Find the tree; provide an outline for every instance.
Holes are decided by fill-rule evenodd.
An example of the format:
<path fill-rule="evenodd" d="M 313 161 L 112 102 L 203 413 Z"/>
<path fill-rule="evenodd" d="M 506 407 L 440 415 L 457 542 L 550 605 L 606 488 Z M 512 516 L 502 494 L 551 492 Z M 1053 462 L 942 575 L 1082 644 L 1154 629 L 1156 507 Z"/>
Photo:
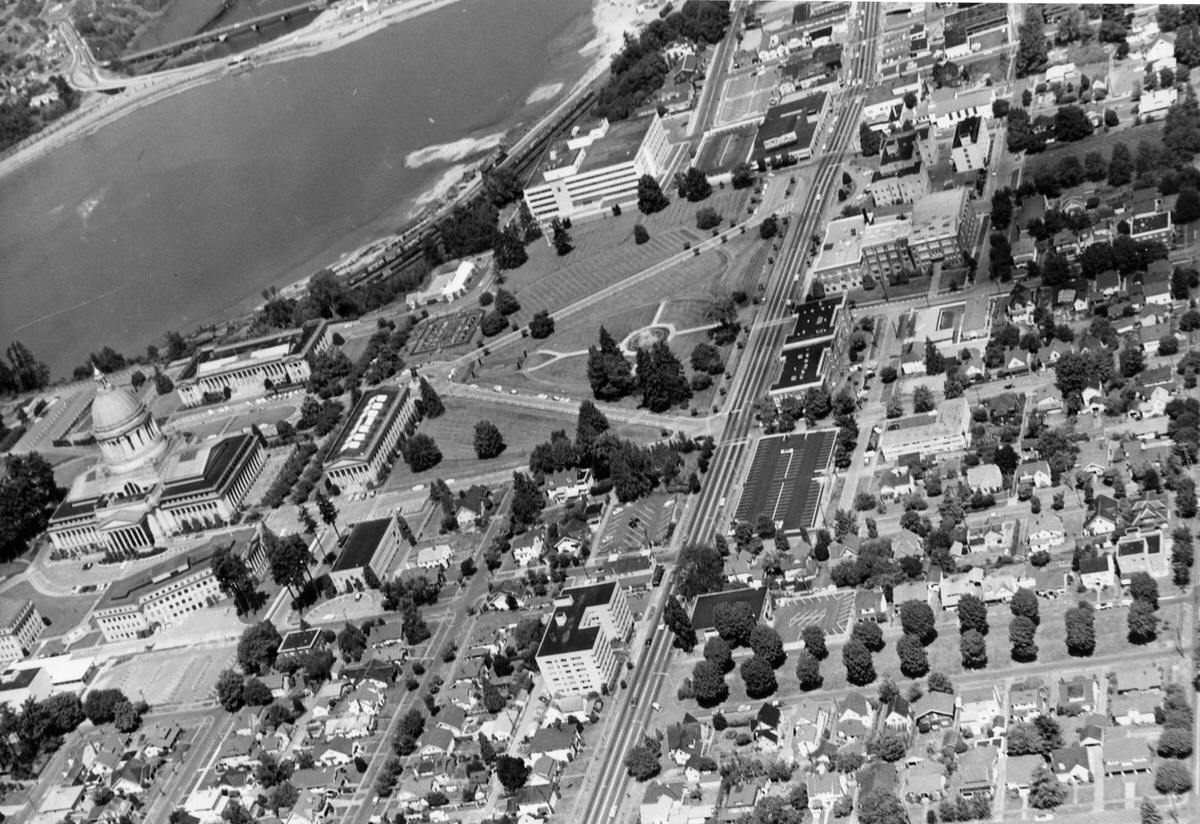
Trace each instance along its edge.
<path fill-rule="evenodd" d="M 546 504 L 546 499 L 540 488 L 527 474 L 520 472 L 514 472 L 513 497 L 510 512 L 514 525 L 521 527 L 526 527 L 535 523 L 539 518 Z"/>
<path fill-rule="evenodd" d="M 689 616 L 677 599 L 669 597 L 664 607 L 664 622 L 675 635 L 674 645 L 688 653 L 695 647 L 697 640 L 695 629 Z"/>
<path fill-rule="evenodd" d="M 270 688 L 262 681 L 254 677 L 247 677 L 242 684 L 242 699 L 247 706 L 267 706 L 273 704 L 274 696 Z"/>
<path fill-rule="evenodd" d="M 215 688 L 219 702 L 224 709 L 229 712 L 236 712 L 244 706 L 243 691 L 243 676 L 234 670 L 226 669 L 219 674 Z"/>
<path fill-rule="evenodd" d="M 1195 517 L 1197 510 L 1197 503 L 1195 483 L 1190 477 L 1184 476 L 1176 481 L 1175 494 L 1175 501 L 1176 515 L 1181 518 L 1190 518 Z"/>
<path fill-rule="evenodd" d="M 1093 128 L 1084 110 L 1078 106 L 1072 105 L 1067 105 L 1059 108 L 1055 114 L 1054 123 L 1054 134 L 1059 141 L 1070 142 L 1081 140 L 1091 135 Z"/>
<path fill-rule="evenodd" d="M 367 646 L 367 635 L 361 628 L 347 621 L 342 629 L 338 634 L 337 639 L 339 650 L 344 661 L 359 661 Z"/>
<path fill-rule="evenodd" d="M 911 600 L 901 603 L 900 612 L 901 623 L 904 633 L 913 635 L 926 645 L 936 637 L 936 624 L 932 610 L 927 602 L 915 600 Z"/>
<path fill-rule="evenodd" d="M 1133 600 L 1141 600 L 1145 602 L 1154 610 L 1158 609 L 1159 597 L 1158 586 L 1154 579 L 1145 572 L 1136 572 L 1130 577 L 1129 592 Z"/>
<path fill-rule="evenodd" d="M 703 707 L 709 707 L 714 706 L 724 701 L 728 695 L 728 687 L 725 681 L 723 672 L 718 665 L 708 660 L 701 660 L 694 666 L 692 674 L 692 687 L 698 703 Z"/>
<path fill-rule="evenodd" d="M 635 245 L 642 245 L 649 241 L 650 237 L 649 233 L 643 224 L 636 223 L 633 230 Z"/>
<path fill-rule="evenodd" d="M 647 746 L 643 744 L 631 748 L 626 755 L 624 762 L 629 776 L 638 781 L 645 781 L 657 775 L 661 770 L 661 765 L 657 754 Z"/>
<path fill-rule="evenodd" d="M 720 225 L 722 218 L 720 214 L 713 207 L 702 207 L 696 211 L 696 224 L 698 229 L 706 231 L 715 228 Z"/>
<path fill-rule="evenodd" d="M 1163 729 L 1156 747 L 1157 753 L 1160 757 L 1182 759 L 1187 758 L 1191 755 L 1193 748 L 1193 734 L 1191 730 L 1177 727 Z"/>
<path fill-rule="evenodd" d="M 1110 186 L 1120 186 L 1129 183 L 1132 179 L 1134 168 L 1132 155 L 1126 143 L 1116 143 L 1113 148 L 1109 159 L 1108 182 Z"/>
<path fill-rule="evenodd" d="M 962 597 L 959 601 L 957 610 L 959 619 L 960 633 L 969 630 L 974 630 L 985 636 L 988 630 L 987 608 L 983 601 L 976 596 L 968 594 Z"/>
<path fill-rule="evenodd" d="M 697 202 L 705 199 L 711 195 L 712 188 L 705 174 L 692 165 L 685 173 L 678 173 L 675 180 L 679 196 L 684 198 L 690 202 Z"/>
<path fill-rule="evenodd" d="M 599 330 L 599 345 L 589 348 L 587 368 L 589 382 L 596 398 L 603 401 L 613 401 L 621 399 L 632 392 L 636 385 L 631 366 L 607 330 L 602 325 Z"/>
<path fill-rule="evenodd" d="M 481 333 L 486 337 L 492 337 L 504 331 L 508 328 L 508 322 L 500 312 L 493 310 L 484 315 L 479 322 L 479 328 Z"/>
<path fill-rule="evenodd" d="M 496 760 L 496 774 L 506 791 L 511 794 L 525 785 L 531 772 L 523 758 L 503 754 Z"/>
<path fill-rule="evenodd" d="M 1157 808 L 1149 798 L 1144 798 L 1140 806 L 1140 824 L 1163 824 L 1163 820 L 1161 815 Z M 1163 8 L 1169 8 L 1164 6 L 1160 6 L 1160 15 Z"/>
<path fill-rule="evenodd" d="M 1044 32 L 1044 25 L 1040 9 L 1033 7 L 1027 7 L 1023 21 L 1019 28 L 1018 50 L 1015 63 L 1016 77 L 1021 78 L 1043 71 L 1048 63 L 1048 47 Z"/>
<path fill-rule="evenodd" d="M 64 735 L 76 729 L 86 718 L 83 705 L 78 695 L 71 693 L 64 692 L 54 694 L 41 702 L 51 733 L 59 735 Z M 0 729 L 4 723 L 0 721 Z"/>
<path fill-rule="evenodd" d="M 210 564 L 221 591 L 234 598 L 238 615 L 244 615 L 252 611 L 262 597 L 244 561 L 233 552 L 232 545 L 227 545 L 219 547 L 214 553 Z"/>
<path fill-rule="evenodd" d="M 336 534 L 340 539 L 340 532 L 337 526 L 338 509 L 331 499 L 322 492 L 317 491 L 316 502 L 319 513 L 323 522 L 328 526 L 332 526 Z"/>
<path fill-rule="evenodd" d="M 927 687 L 930 692 L 939 692 L 945 694 L 953 695 L 954 691 L 953 686 L 949 678 L 944 673 L 938 672 L 931 672 L 927 679 Z"/>
<path fill-rule="evenodd" d="M 429 419 L 435 419 L 444 414 L 445 408 L 440 396 L 424 376 L 420 376 L 419 381 L 420 396 L 418 404 L 419 411 L 422 416 Z"/>
<path fill-rule="evenodd" d="M 413 472 L 422 472 L 432 468 L 441 462 L 443 456 L 435 441 L 426 434 L 418 432 L 409 438 L 404 444 L 402 451 L 404 459 Z"/>
<path fill-rule="evenodd" d="M 770 662 L 756 654 L 741 665 L 740 671 L 745 687 L 747 696 L 753 699 L 764 698 L 774 693 L 778 687 L 773 667 Z"/>
<path fill-rule="evenodd" d="M 565 224 L 559 218 L 555 218 L 551 221 L 552 239 L 552 244 L 558 256 L 564 256 L 570 253 L 573 249 L 573 242 L 569 231 Z"/>
<path fill-rule="evenodd" d="M 859 136 L 861 151 L 864 156 L 873 156 L 878 154 L 883 140 L 883 135 L 879 132 L 871 128 L 866 122 L 860 123 Z"/>
<path fill-rule="evenodd" d="M 828 654 L 825 631 L 819 626 L 815 625 L 809 625 L 804 628 L 801 633 L 801 638 L 805 650 L 809 651 L 818 661 L 824 660 Z"/>
<path fill-rule="evenodd" d="M 1066 633 L 1066 645 L 1069 653 L 1074 656 L 1081 657 L 1087 657 L 1093 654 L 1095 647 L 1094 614 L 1092 609 L 1089 605 L 1081 603 L 1078 607 L 1068 610 L 1065 615 Z"/>
<path fill-rule="evenodd" d="M 823 679 L 820 673 L 820 664 L 818 658 L 808 650 L 803 648 L 797 655 L 796 673 L 800 688 L 807 691 L 819 688 L 823 684 Z"/>
<path fill-rule="evenodd" d="M 720 637 L 726 641 L 733 648 L 746 645 L 756 624 L 757 618 L 749 605 L 742 601 L 728 603 L 721 603 L 716 606 L 713 613 L 714 626 Z"/>
<path fill-rule="evenodd" d="M 922 413 L 932 411 L 935 407 L 935 403 L 932 392 L 929 387 L 922 384 L 915 389 L 913 395 L 913 409 L 915 413 Z"/>
<path fill-rule="evenodd" d="M 1134 644 L 1143 644 L 1154 640 L 1157 634 L 1157 619 L 1154 608 L 1146 601 L 1135 598 L 1127 615 L 1128 631 L 1128 639 Z"/>
<path fill-rule="evenodd" d="M 987 666 L 987 648 L 983 635 L 976 630 L 970 629 L 960 634 L 960 652 L 964 668 L 971 669 L 980 669 Z"/>
<path fill-rule="evenodd" d="M 906 755 L 907 747 L 905 736 L 893 731 L 885 731 L 879 737 L 872 741 L 868 748 L 868 752 L 885 762 L 892 763 L 900 760 Z"/>
<path fill-rule="evenodd" d="M 516 229 L 511 225 L 497 233 L 493 248 L 496 267 L 500 270 L 504 271 L 518 268 L 528 260 L 528 255 L 524 244 L 518 235 Z"/>
<path fill-rule="evenodd" d="M 649 349 L 639 349 L 637 359 L 637 376 L 642 388 L 642 406 L 653 412 L 664 412 L 674 406 L 684 403 L 691 398 L 692 392 L 681 363 L 664 340 L 656 340 Z"/>
<path fill-rule="evenodd" d="M 1126 345 L 1120 350 L 1119 359 L 1121 374 L 1125 377 L 1134 377 L 1144 369 L 1145 363 L 1144 353 L 1140 345 Z"/>
<path fill-rule="evenodd" d="M 876 676 L 871 655 L 864 643 L 853 636 L 843 647 L 843 662 L 849 682 L 857 686 L 864 686 L 874 681 Z"/>
<path fill-rule="evenodd" d="M 780 665 L 787 659 L 783 649 L 783 644 L 778 632 L 771 627 L 760 623 L 755 626 L 750 633 L 749 644 L 755 656 L 762 659 L 775 668 Z"/>
<path fill-rule="evenodd" d="M 773 214 L 763 219 L 759 227 L 759 234 L 761 239 L 768 240 L 776 236 L 779 231 L 779 224 L 778 220 Z"/>
<path fill-rule="evenodd" d="M 529 323 L 529 332 L 531 337 L 535 339 L 544 339 L 550 336 L 555 331 L 555 323 L 553 319 L 549 314 L 547 310 L 543 309 L 534 314 Z"/>
<path fill-rule="evenodd" d="M 1038 652 L 1038 648 L 1035 641 L 1036 625 L 1027 615 L 1015 615 L 1009 627 L 1009 635 L 1011 647 L 1011 656 L 1013 660 L 1022 663 L 1030 662 L 1036 660 Z"/>
<path fill-rule="evenodd" d="M 282 637 L 274 625 L 269 621 L 261 621 L 244 629 L 238 644 L 237 651 L 238 662 L 246 673 L 253 675 L 263 674 L 273 666 L 278 648 L 282 641 Z"/>
<path fill-rule="evenodd" d="M 718 667 L 722 673 L 727 673 L 734 668 L 731 648 L 727 642 L 718 636 L 709 639 L 704 646 L 703 654 L 705 659 Z"/>
<path fill-rule="evenodd" d="M 488 420 L 481 420 L 475 425 L 474 434 L 474 450 L 477 457 L 482 460 L 494 458 L 500 455 L 504 450 L 506 446 L 504 439 L 498 428 Z"/>
<path fill-rule="evenodd" d="M 282 538 L 267 530 L 263 530 L 263 544 L 272 580 L 278 585 L 287 587 L 294 597 L 298 597 L 310 579 L 308 565 L 311 559 L 308 549 L 302 537 L 295 534 Z M 243 662 L 244 669 L 251 674 L 259 673 L 246 667 Z M 274 636 L 278 639 L 277 631 Z"/>
<path fill-rule="evenodd" d="M 918 638 L 912 635 L 904 634 L 897 643 L 896 650 L 900 661 L 902 674 L 909 678 L 915 678 L 923 676 L 928 672 L 929 666 L 928 659 L 924 646 Z"/>
<path fill-rule="evenodd" d="M 857 622 L 852 629 L 852 637 L 860 642 L 867 649 L 872 652 L 877 652 L 883 649 L 884 643 L 882 630 L 876 622 L 864 619 Z"/>
<path fill-rule="evenodd" d="M 879 786 L 859 798 L 857 814 L 860 824 L 909 824 L 908 813 L 902 801 L 885 787 Z"/>
<path fill-rule="evenodd" d="M 1046 766 L 1039 766 L 1033 771 L 1028 802 L 1030 806 L 1036 809 L 1052 809 L 1061 805 L 1066 798 L 1067 789 Z"/>
<path fill-rule="evenodd" d="M 1173 760 L 1161 762 L 1155 776 L 1155 789 L 1160 793 L 1164 794 L 1181 795 L 1190 791 L 1193 785 L 1191 769 L 1186 762 Z"/>
<path fill-rule="evenodd" d="M 688 544 L 679 552 L 675 572 L 675 590 L 682 598 L 690 600 L 698 595 L 722 590 L 725 585 L 724 562 L 720 554 L 715 548 L 699 544 Z"/>
<path fill-rule="evenodd" d="M 644 175 L 639 180 L 637 191 L 637 203 L 639 211 L 648 215 L 661 211 L 669 205 L 670 201 L 662 191 L 656 179 L 650 175 Z"/>

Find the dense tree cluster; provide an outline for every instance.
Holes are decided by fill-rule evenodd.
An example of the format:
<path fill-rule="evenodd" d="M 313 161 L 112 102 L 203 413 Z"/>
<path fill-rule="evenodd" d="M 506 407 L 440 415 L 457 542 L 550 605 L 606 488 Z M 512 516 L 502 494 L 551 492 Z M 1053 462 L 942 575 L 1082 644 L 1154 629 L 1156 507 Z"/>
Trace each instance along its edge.
<path fill-rule="evenodd" d="M 32 539 L 45 529 L 54 508 L 64 495 L 55 482 L 53 470 L 49 463 L 36 452 L 25 455 L 13 455 L 8 458 L 5 474 L 0 480 L 0 562 L 12 560 L 24 552 Z"/>

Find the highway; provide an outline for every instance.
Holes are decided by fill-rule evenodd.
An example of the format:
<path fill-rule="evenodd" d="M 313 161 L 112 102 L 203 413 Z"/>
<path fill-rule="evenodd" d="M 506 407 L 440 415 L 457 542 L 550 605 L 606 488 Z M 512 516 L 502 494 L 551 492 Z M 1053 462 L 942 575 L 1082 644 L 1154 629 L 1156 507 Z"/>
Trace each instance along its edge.
<path fill-rule="evenodd" d="M 753 400 L 760 397 L 775 374 L 775 360 L 787 326 L 777 322 L 787 314 L 788 299 L 804 294 L 808 279 L 795 286 L 809 239 L 818 226 L 825 203 L 836 182 L 842 156 L 856 132 L 864 91 L 858 86 L 874 63 L 875 35 L 879 22 L 878 5 L 867 5 L 860 40 L 864 44 L 852 61 L 851 83 L 835 103 L 835 125 L 829 153 L 818 155 L 812 186 L 790 224 L 759 315 L 753 327 L 726 400 L 728 414 L 710 470 L 704 479 L 704 488 L 676 532 L 674 546 L 710 540 L 720 514 L 720 502 L 730 494 L 748 458 L 747 437 L 753 425 Z M 653 637 L 653 643 L 628 677 L 629 688 L 618 692 L 609 705 L 616 716 L 610 720 L 605 737 L 597 743 L 589 775 L 596 778 L 580 787 L 582 803 L 576 807 L 576 817 L 584 824 L 626 821 L 629 815 L 620 811 L 635 790 L 622 762 L 628 750 L 639 743 L 653 719 L 652 701 L 673 702 L 673 696 L 660 694 L 667 673 L 672 637 L 661 624 Z M 665 582 L 654 599 L 661 609 L 668 588 Z"/>

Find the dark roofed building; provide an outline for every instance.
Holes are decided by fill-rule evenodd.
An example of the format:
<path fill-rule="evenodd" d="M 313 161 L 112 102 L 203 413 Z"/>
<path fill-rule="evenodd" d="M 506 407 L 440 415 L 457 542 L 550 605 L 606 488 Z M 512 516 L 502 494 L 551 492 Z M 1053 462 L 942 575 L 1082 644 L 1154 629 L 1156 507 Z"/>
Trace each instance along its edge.
<path fill-rule="evenodd" d="M 554 602 L 555 610 L 546 628 L 537 653 L 537 662 L 552 694 L 557 696 L 578 695 L 600 692 L 613 682 L 620 664 L 612 650 L 612 640 L 623 641 L 632 629 L 632 616 L 623 590 L 616 581 L 608 581 L 565 589 Z"/>
<path fill-rule="evenodd" d="M 822 91 L 793 101 L 775 106 L 767 111 L 764 122 L 760 125 L 751 157 L 753 161 L 765 163 L 781 159 L 785 156 L 800 160 L 810 158 L 814 151 L 818 133 L 826 121 L 830 108 L 830 98 L 826 92 Z"/>
<path fill-rule="evenodd" d="M 353 527 L 329 573 L 331 581 L 341 593 L 368 586 L 375 587 L 389 575 L 399 553 L 401 537 L 397 519 L 393 516 L 360 522 Z"/>
<path fill-rule="evenodd" d="M 761 618 L 765 612 L 769 613 L 768 590 L 760 588 L 743 588 L 699 595 L 693 609 L 691 619 L 695 630 L 703 636 L 709 637 L 715 634 L 715 610 L 722 604 L 746 603 L 757 618 Z"/>

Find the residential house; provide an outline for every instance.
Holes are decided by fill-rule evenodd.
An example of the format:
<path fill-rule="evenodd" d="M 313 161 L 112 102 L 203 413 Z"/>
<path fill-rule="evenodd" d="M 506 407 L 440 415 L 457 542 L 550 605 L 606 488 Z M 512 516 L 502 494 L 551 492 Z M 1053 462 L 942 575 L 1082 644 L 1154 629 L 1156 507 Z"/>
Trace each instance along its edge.
<path fill-rule="evenodd" d="M 1146 534 L 1125 536 L 1117 544 L 1117 561 L 1122 585 L 1128 586 L 1134 575 L 1140 572 L 1155 578 L 1164 578 L 1169 572 L 1168 556 L 1164 551 L 1161 532 L 1152 532 Z"/>
<path fill-rule="evenodd" d="M 804 697 L 794 710 L 793 738 L 797 752 L 802 757 L 808 757 L 815 753 L 825 738 L 833 713 L 833 707 L 828 703 Z"/>
<path fill-rule="evenodd" d="M 925 602 L 935 609 L 941 603 L 938 594 L 938 590 L 927 581 L 904 581 L 893 588 L 892 600 L 894 605 L 902 604 L 908 601 L 916 601 Z"/>
<path fill-rule="evenodd" d="M 526 566 L 540 559 L 543 553 L 545 537 L 544 532 L 540 527 L 513 537 L 510 543 L 511 550 L 514 558 L 518 565 Z"/>
<path fill-rule="evenodd" d="M 1132 692 L 1140 692 L 1161 689 L 1163 680 L 1161 671 L 1158 666 L 1152 663 L 1131 663 L 1122 666 L 1114 671 L 1113 676 L 1115 692 L 1120 695 Z"/>
<path fill-rule="evenodd" d="M 1047 765 L 1045 758 L 1039 755 L 1008 756 L 1005 769 L 1005 785 L 1007 790 L 1017 792 L 1023 795 L 1027 794 L 1031 787 L 1034 772 L 1039 768 Z"/>
<path fill-rule="evenodd" d="M 809 808 L 814 814 L 833 807 L 848 790 L 844 774 L 833 772 L 827 773 L 809 773 L 805 778 L 808 797 Z"/>
<path fill-rule="evenodd" d="M 355 758 L 365 753 L 365 748 L 361 741 L 342 737 L 336 737 L 329 740 L 315 745 L 312 751 L 315 763 L 327 767 L 344 766 L 353 762 Z"/>
<path fill-rule="evenodd" d="M 993 574 L 984 577 L 981 590 L 981 597 L 985 604 L 991 605 L 1010 602 L 1021 584 L 1015 576 Z"/>
<path fill-rule="evenodd" d="M 855 589 L 853 611 L 855 620 L 883 620 L 887 615 L 887 603 L 883 591 L 879 588 L 874 589 Z"/>
<path fill-rule="evenodd" d="M 560 798 L 556 785 L 546 785 L 523 786 L 510 796 L 508 807 L 510 813 L 515 813 L 519 820 L 525 817 L 545 819 L 554 813 Z"/>
<path fill-rule="evenodd" d="M 944 797 L 947 787 L 947 779 L 945 768 L 940 762 L 932 760 L 922 760 L 911 766 L 905 771 L 904 780 L 904 798 L 910 803 L 919 803 L 925 800 L 935 802 Z"/>
<path fill-rule="evenodd" d="M 879 493 L 881 498 L 885 500 L 896 499 L 914 493 L 915 486 L 911 471 L 906 467 L 897 467 L 888 470 L 881 475 L 879 483 Z"/>
<path fill-rule="evenodd" d="M 893 556 L 897 561 L 905 557 L 915 557 L 923 559 L 925 555 L 923 539 L 915 533 L 907 529 L 900 527 L 892 536 L 892 548 Z M 894 596 L 893 601 L 897 600 Z"/>
<path fill-rule="evenodd" d="M 1030 553 L 1041 552 L 1051 553 L 1066 543 L 1066 534 L 1061 516 L 1057 512 L 1044 510 L 1031 518 L 1027 528 L 1027 544 Z"/>
<path fill-rule="evenodd" d="M 1152 739 L 1119 734 L 1117 730 L 1113 730 L 1106 737 L 1103 747 L 1103 762 L 1106 777 L 1130 775 L 1149 772 L 1152 767 L 1150 748 Z"/>
<path fill-rule="evenodd" d="M 909 702 L 901 697 L 897 697 L 883 712 L 883 726 L 892 731 L 907 735 L 911 733 L 914 723 L 913 714 Z"/>
<path fill-rule="evenodd" d="M 873 707 L 865 696 L 858 692 L 849 692 L 837 706 L 837 722 L 835 732 L 836 737 L 840 742 L 864 740 L 873 725 L 875 712 Z"/>
<path fill-rule="evenodd" d="M 984 576 L 984 570 L 977 566 L 966 572 L 945 576 L 940 583 L 940 597 L 944 610 L 956 610 L 959 600 L 967 594 L 979 597 L 982 591 L 982 584 Z"/>
<path fill-rule="evenodd" d="M 913 721 L 921 728 L 940 729 L 953 726 L 955 717 L 955 697 L 941 692 L 931 691 L 926 693 L 913 703 L 911 708 Z"/>
<path fill-rule="evenodd" d="M 1142 726 L 1155 724 L 1155 710 L 1161 702 L 1161 696 L 1155 693 L 1147 692 L 1114 695 L 1109 698 L 1109 715 L 1117 726 Z"/>
<path fill-rule="evenodd" d="M 779 708 L 770 703 L 764 702 L 755 716 L 751 721 L 751 729 L 755 740 L 761 742 L 759 746 L 776 746 L 780 743 L 781 727 L 781 713 Z"/>
<path fill-rule="evenodd" d="M 561 763 L 568 763 L 575 758 L 582 747 L 582 737 L 575 725 L 567 723 L 556 726 L 542 727 L 526 742 L 526 753 L 530 760 L 535 760 L 542 755 L 547 756 Z"/>
<path fill-rule="evenodd" d="M 547 495 L 553 503 L 563 503 L 587 494 L 593 482 L 593 477 L 590 469 L 568 469 L 556 472 L 546 476 L 545 483 Z"/>
<path fill-rule="evenodd" d="M 1109 495 L 1100 494 L 1095 496 L 1094 503 L 1094 512 L 1085 523 L 1084 530 L 1086 535 L 1096 537 L 1112 535 L 1121 524 L 1118 501 Z"/>
<path fill-rule="evenodd" d="M 1109 553 L 1103 553 L 1093 558 L 1080 558 L 1078 571 L 1081 584 L 1086 588 L 1098 591 L 1106 589 L 1115 589 L 1119 582 L 1118 571 L 1113 555 Z"/>
<path fill-rule="evenodd" d="M 1037 596 L 1049 599 L 1060 597 L 1065 594 L 1067 569 L 1058 565 L 1033 568 L 1034 591 Z"/>
<path fill-rule="evenodd" d="M 454 750 L 455 744 L 454 736 L 446 729 L 434 726 L 425 728 L 418 741 L 418 754 L 423 757 L 428 757 L 442 755 L 448 755 Z"/>
<path fill-rule="evenodd" d="M 448 731 L 456 738 L 462 738 L 467 728 L 467 716 L 465 710 L 457 704 L 449 703 L 441 708 L 436 718 L 436 725 Z"/>
<path fill-rule="evenodd" d="M 666 734 L 666 751 L 669 757 L 679 766 L 684 766 L 692 759 L 702 755 L 705 741 L 705 727 L 698 722 L 690 713 L 685 713 L 681 721 L 667 727 Z"/>
<path fill-rule="evenodd" d="M 991 798 L 996 790 L 997 769 L 999 758 L 999 749 L 992 745 L 970 748 L 959 756 L 957 769 L 959 792 L 967 798 L 979 796 Z"/>
<path fill-rule="evenodd" d="M 955 699 L 959 729 L 976 738 L 991 738 L 997 727 L 1003 729 L 1005 725 L 1002 715 L 1002 702 L 998 684 L 961 689 Z"/>
<path fill-rule="evenodd" d="M 455 502 L 457 507 L 455 517 L 460 531 L 468 532 L 473 531 L 486 515 L 488 505 L 490 501 L 490 490 L 486 487 L 479 485 L 473 485 L 461 495 Z"/>
<path fill-rule="evenodd" d="M 1076 784 L 1091 783 L 1093 778 L 1089 765 L 1089 757 L 1087 751 L 1082 745 L 1076 744 L 1052 750 L 1050 757 L 1051 767 L 1060 781 L 1069 784 Z"/>
<path fill-rule="evenodd" d="M 1017 483 L 1028 484 L 1035 488 L 1046 488 L 1051 487 L 1053 483 L 1051 471 L 1048 462 L 1043 460 L 1025 462 L 1019 465 L 1015 474 Z"/>
<path fill-rule="evenodd" d="M 1057 706 L 1057 714 L 1073 716 L 1093 712 L 1096 708 L 1099 689 L 1096 676 L 1080 674 L 1067 678 L 1060 678 L 1059 685 L 1059 696 Z"/>
<path fill-rule="evenodd" d="M 1047 700 L 1042 683 L 1037 679 L 1030 680 L 1013 684 L 1009 693 L 1009 709 L 1010 717 L 1017 721 L 1025 721 L 1036 715 L 1044 713 L 1047 707 Z"/>

